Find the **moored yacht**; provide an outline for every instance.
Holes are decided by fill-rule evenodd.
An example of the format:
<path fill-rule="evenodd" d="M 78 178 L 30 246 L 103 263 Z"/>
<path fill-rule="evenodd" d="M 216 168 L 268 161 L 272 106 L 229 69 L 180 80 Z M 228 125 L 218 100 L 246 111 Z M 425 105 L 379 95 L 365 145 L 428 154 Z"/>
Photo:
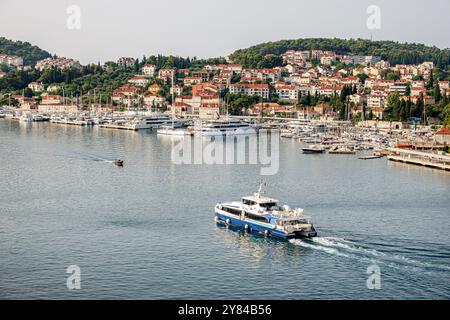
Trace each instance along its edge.
<path fill-rule="evenodd" d="M 25 122 L 32 122 L 33 120 L 31 115 L 26 113 L 23 113 L 19 118 L 20 121 Z"/>
<path fill-rule="evenodd" d="M 128 127 L 133 130 L 150 129 L 157 128 L 170 122 L 170 118 L 166 115 L 158 113 L 155 113 L 148 116 L 139 116 L 134 118 L 129 122 L 125 125 Z"/>
<path fill-rule="evenodd" d="M 323 146 L 316 144 L 312 145 L 310 145 L 306 147 L 302 148 L 303 153 L 308 154 L 312 154 L 323 153 L 325 152 L 325 148 Z"/>
<path fill-rule="evenodd" d="M 310 238 L 318 235 L 312 223 L 310 217 L 304 215 L 303 209 L 292 209 L 288 206 L 278 206 L 278 200 L 263 195 L 262 184 L 261 184 L 258 191 L 254 195 L 242 197 L 241 201 L 220 203 L 215 206 L 215 218 L 216 222 L 243 228 L 248 231 L 255 231 L 267 235 L 283 239 L 304 238 Z"/>
<path fill-rule="evenodd" d="M 354 149 L 348 146 L 334 146 L 330 148 L 329 153 L 332 154 L 354 154 L 356 153 Z"/>
<path fill-rule="evenodd" d="M 202 124 L 195 127 L 195 132 L 204 136 L 236 135 L 247 134 L 252 134 L 256 133 L 256 130 L 252 124 L 238 120 L 239 119 L 223 118 L 225 119 L 209 120 Z"/>
<path fill-rule="evenodd" d="M 39 122 L 44 121 L 44 117 L 42 115 L 36 114 L 38 115 L 33 115 L 32 117 L 32 121 L 37 122 Z"/>
<path fill-rule="evenodd" d="M 172 118 L 171 122 L 167 124 L 161 125 L 157 130 L 157 134 L 160 135 L 167 135 L 182 136 L 186 134 L 187 134 L 186 129 L 186 125 L 183 121 Z"/>

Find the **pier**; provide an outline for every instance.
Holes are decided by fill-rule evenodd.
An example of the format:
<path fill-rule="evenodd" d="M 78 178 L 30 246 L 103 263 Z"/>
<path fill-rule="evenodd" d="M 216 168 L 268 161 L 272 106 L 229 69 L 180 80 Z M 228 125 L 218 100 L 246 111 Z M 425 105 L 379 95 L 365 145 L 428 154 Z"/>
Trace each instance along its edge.
<path fill-rule="evenodd" d="M 401 149 L 397 148 L 389 148 L 388 150 L 393 152 L 393 154 L 387 156 L 388 160 L 400 162 L 428 167 L 443 170 L 450 171 L 450 156 L 431 153 L 412 150 Z"/>

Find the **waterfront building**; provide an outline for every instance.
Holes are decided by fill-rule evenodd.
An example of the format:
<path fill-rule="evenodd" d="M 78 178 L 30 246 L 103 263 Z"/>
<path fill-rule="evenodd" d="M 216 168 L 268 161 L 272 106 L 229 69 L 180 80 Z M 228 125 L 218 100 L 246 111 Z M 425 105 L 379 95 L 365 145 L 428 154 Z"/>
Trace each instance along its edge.
<path fill-rule="evenodd" d="M 435 133 L 435 139 L 436 143 L 441 144 L 450 145 L 450 128 L 442 128 Z"/>

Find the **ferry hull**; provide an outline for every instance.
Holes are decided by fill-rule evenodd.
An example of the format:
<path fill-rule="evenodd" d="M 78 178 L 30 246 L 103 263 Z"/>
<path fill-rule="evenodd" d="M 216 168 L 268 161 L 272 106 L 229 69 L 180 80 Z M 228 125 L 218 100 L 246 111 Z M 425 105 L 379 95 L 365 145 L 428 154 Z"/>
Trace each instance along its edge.
<path fill-rule="evenodd" d="M 220 223 L 227 224 L 234 226 L 239 227 L 245 230 L 247 225 L 248 229 L 247 230 L 265 234 L 269 236 L 275 237 L 281 239 L 290 240 L 288 239 L 311 238 L 317 236 L 317 234 L 315 230 L 296 232 L 287 234 L 283 232 L 266 227 L 250 222 L 224 215 L 216 211 L 215 214 L 216 222 Z M 229 223 L 226 223 L 228 219 Z"/>

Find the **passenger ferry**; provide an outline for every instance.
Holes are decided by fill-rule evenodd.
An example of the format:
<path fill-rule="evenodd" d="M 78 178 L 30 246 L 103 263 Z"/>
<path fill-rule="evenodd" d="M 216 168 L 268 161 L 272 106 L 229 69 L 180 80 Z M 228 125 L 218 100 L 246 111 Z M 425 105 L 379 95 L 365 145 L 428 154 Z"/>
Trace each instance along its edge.
<path fill-rule="evenodd" d="M 262 184 L 261 184 L 258 191 L 252 196 L 244 196 L 241 201 L 220 203 L 215 206 L 215 222 L 240 227 L 248 231 L 253 231 L 265 234 L 265 235 L 283 239 L 306 238 L 316 237 L 317 233 L 311 221 L 310 217 L 304 215 L 304 210 L 299 208 L 293 209 L 286 205 L 279 207 L 278 200 L 263 195 Z"/>
<path fill-rule="evenodd" d="M 204 123 L 199 123 L 195 125 L 194 129 L 195 133 L 205 136 L 235 135 L 256 133 L 256 129 L 252 124 L 235 119 L 226 118 L 226 119 L 209 120 Z"/>

